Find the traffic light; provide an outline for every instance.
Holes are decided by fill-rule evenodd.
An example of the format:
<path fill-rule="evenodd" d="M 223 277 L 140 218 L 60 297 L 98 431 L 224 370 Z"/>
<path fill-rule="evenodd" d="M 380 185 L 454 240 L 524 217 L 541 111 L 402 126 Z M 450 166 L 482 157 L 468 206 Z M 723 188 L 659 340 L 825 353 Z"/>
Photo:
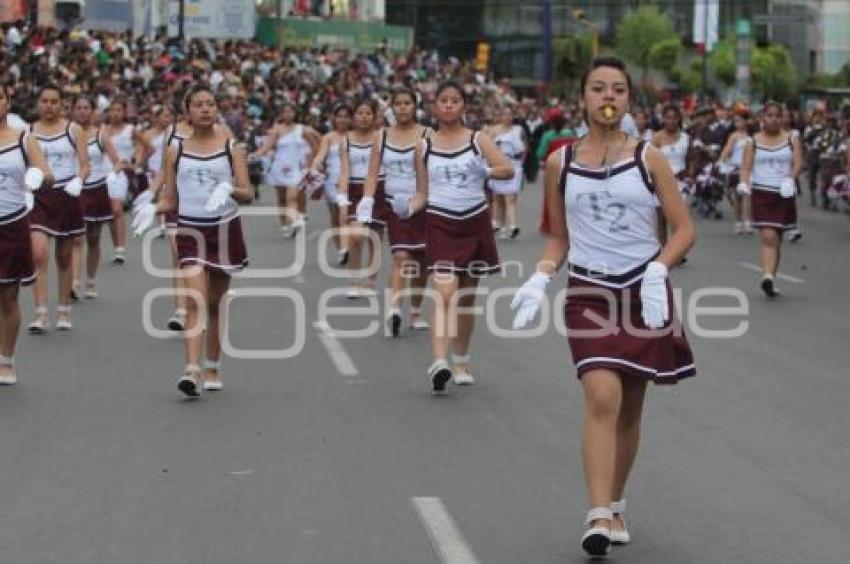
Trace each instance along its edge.
<path fill-rule="evenodd" d="M 476 70 L 483 73 L 487 72 L 489 66 L 490 48 L 490 43 L 481 41 L 477 44 L 475 64 Z"/>

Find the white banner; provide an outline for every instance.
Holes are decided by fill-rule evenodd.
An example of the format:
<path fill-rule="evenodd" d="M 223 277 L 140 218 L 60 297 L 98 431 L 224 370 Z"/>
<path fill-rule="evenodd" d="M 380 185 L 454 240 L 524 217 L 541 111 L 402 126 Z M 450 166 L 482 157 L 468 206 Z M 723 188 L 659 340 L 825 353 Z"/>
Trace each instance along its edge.
<path fill-rule="evenodd" d="M 184 0 L 184 33 L 187 38 L 249 39 L 255 36 L 255 7 L 254 0 Z M 171 1 L 169 12 L 169 35 L 177 37 L 179 29 L 179 1 Z"/>
<path fill-rule="evenodd" d="M 719 24 L 720 4 L 719 0 L 694 0 L 693 37 L 694 44 L 705 44 L 705 49 L 708 53 L 718 41 L 719 29 Z"/>

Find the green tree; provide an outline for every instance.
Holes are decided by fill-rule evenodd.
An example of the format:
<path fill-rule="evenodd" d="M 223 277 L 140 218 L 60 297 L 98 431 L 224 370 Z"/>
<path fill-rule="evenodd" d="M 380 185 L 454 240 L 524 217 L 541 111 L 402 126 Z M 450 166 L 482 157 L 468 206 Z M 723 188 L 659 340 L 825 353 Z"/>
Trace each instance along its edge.
<path fill-rule="evenodd" d="M 592 60 L 593 44 L 592 36 L 587 35 L 577 35 L 555 39 L 553 47 L 554 53 L 554 73 L 555 79 L 564 83 L 577 82 L 589 66 Z"/>
<path fill-rule="evenodd" d="M 714 74 L 721 82 L 727 86 L 731 86 L 735 84 L 736 78 L 736 68 L 735 41 L 734 37 L 728 37 L 715 44 L 709 55 L 708 63 Z"/>
<path fill-rule="evenodd" d="M 650 48 L 647 61 L 649 66 L 665 73 L 669 77 L 670 72 L 675 68 L 682 51 L 682 45 L 681 40 L 677 37 L 673 37 L 654 43 Z"/>
<path fill-rule="evenodd" d="M 654 46 L 659 43 L 666 43 L 665 47 L 656 49 L 656 56 L 661 58 L 657 61 L 667 63 L 672 43 L 680 40 L 669 17 L 655 5 L 647 5 L 634 10 L 629 10 L 617 26 L 617 52 L 625 59 L 639 66 L 645 75 L 653 65 L 650 55 Z M 661 57 L 662 52 L 665 56 Z"/>
<path fill-rule="evenodd" d="M 765 47 L 758 47 L 752 52 L 751 64 L 752 84 L 754 89 L 768 99 L 787 100 L 795 94 L 798 88 L 795 66 L 786 47 L 780 44 L 771 44 Z"/>

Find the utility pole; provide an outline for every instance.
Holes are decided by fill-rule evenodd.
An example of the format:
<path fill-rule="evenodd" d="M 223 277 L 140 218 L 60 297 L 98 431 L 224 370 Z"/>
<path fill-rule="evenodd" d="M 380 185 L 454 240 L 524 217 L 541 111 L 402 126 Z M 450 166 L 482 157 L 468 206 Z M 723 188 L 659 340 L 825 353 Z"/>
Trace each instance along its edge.
<path fill-rule="evenodd" d="M 179 39 L 182 43 L 185 38 L 185 0 L 179 0 L 178 30 L 178 35 Z"/>

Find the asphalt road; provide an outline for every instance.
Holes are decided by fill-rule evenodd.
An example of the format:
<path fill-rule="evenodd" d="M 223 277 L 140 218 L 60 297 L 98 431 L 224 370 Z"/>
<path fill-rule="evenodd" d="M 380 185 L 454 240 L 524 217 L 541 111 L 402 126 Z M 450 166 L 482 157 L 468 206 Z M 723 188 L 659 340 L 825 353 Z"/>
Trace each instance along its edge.
<path fill-rule="evenodd" d="M 225 391 L 188 403 L 176 390 L 175 379 L 183 364 L 181 340 L 148 337 L 141 320 L 145 293 L 170 285 L 143 270 L 141 241 L 131 241 L 128 265 L 103 267 L 99 300 L 78 305 L 73 333 L 21 338 L 18 356 L 19 385 L 0 390 L 0 562 L 15 564 L 267 564 L 535 564 L 585 562 L 579 544 L 586 505 L 579 452 L 582 400 L 565 341 L 554 329 L 532 339 L 499 337 L 481 322 L 472 348 L 479 384 L 432 399 L 424 372 L 430 360 L 427 334 L 410 334 L 391 342 L 379 334 L 357 339 L 340 336 L 339 329 L 363 328 L 383 317 L 358 302 L 361 318 L 331 317 L 318 326 L 318 305 L 328 289 L 345 285 L 322 273 L 317 263 L 318 234 L 327 221 L 324 208 L 313 203 L 304 267 L 291 278 L 236 279 L 229 336 L 234 348 L 279 351 L 303 340 L 301 353 L 288 359 L 227 358 L 224 362 Z M 756 240 L 734 236 L 729 221 L 698 221 L 699 239 L 687 265 L 672 275 L 687 304 L 700 288 L 731 288 L 746 300 L 747 315 L 699 316 L 704 328 L 717 330 L 749 323 L 743 335 L 724 339 L 689 334 L 700 373 L 679 386 L 650 389 L 642 450 L 627 494 L 633 545 L 615 550 L 612 561 L 636 563 L 846 563 L 850 554 L 850 441 L 850 372 L 847 361 L 850 315 L 847 282 L 850 271 L 850 219 L 801 206 L 804 240 L 785 249 L 781 299 L 769 303 L 758 290 Z M 270 217 L 245 219 L 252 265 L 267 268 L 291 264 L 297 243 L 280 237 Z M 501 244 L 503 258 L 532 268 L 541 240 L 535 229 L 540 188 L 532 185 L 524 195 L 521 239 Z M 506 276 L 488 278 L 483 286 L 501 327 L 509 326 L 508 295 L 492 303 L 494 290 L 516 286 L 523 279 L 515 263 Z M 171 312 L 167 298 L 154 299 L 150 316 L 160 326 Z M 166 242 L 152 241 L 155 263 L 168 266 Z M 355 304 L 337 296 L 328 303 L 351 309 Z M 708 298 L 704 304 L 733 305 L 730 298 Z M 30 293 L 23 292 L 26 323 L 31 309 Z"/>

